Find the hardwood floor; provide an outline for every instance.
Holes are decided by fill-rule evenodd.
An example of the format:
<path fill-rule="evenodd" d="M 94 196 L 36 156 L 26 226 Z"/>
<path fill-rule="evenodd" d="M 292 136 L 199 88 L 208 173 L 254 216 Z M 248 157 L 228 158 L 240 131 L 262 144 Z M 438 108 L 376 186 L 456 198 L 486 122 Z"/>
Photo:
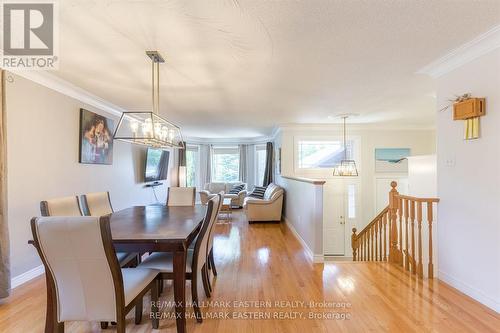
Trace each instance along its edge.
<path fill-rule="evenodd" d="M 211 307 L 201 308 L 205 316 L 219 316 L 234 315 L 229 319 L 205 318 L 203 324 L 197 324 L 193 316 L 187 320 L 187 332 L 367 332 L 500 332 L 500 316 L 492 311 L 447 285 L 436 280 L 420 282 L 391 264 L 352 262 L 328 262 L 324 264 L 312 264 L 307 258 L 300 244 L 283 224 L 247 224 L 243 212 L 233 211 L 233 222 L 216 226 L 217 234 L 214 245 L 216 265 L 219 274 L 215 281 Z M 0 304 L 0 332 L 42 332 L 44 325 L 45 299 L 45 284 L 43 278 L 38 278 L 14 290 L 13 295 Z M 143 321 L 140 326 L 133 323 L 133 310 L 127 318 L 127 332 L 151 332 L 151 323 L 148 318 L 149 300 L 145 300 Z M 66 323 L 66 332 L 100 332 L 98 323 L 75 323 Z M 166 304 L 161 313 L 167 317 L 174 309 L 168 302 L 173 300 L 172 284 L 166 284 L 161 300 Z M 159 332 L 176 332 L 175 319 L 161 319 Z M 296 307 L 295 302 L 305 302 L 308 306 L 311 301 L 319 303 L 325 301 L 334 303 L 325 308 Z M 248 304 L 252 307 L 245 307 L 244 301 L 266 301 L 272 304 Z M 324 318 L 309 319 L 310 314 L 318 316 L 328 315 L 348 318 Z M 259 316 L 281 316 L 286 319 L 266 319 Z M 193 315 L 192 307 L 189 307 L 189 315 Z M 247 319 L 236 317 L 246 315 Z"/>

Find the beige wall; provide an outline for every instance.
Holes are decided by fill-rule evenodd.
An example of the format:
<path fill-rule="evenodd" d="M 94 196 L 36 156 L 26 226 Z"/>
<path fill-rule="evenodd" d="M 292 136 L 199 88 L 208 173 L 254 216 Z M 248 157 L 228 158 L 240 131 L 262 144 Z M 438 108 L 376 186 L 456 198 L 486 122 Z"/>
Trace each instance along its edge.
<path fill-rule="evenodd" d="M 6 84 L 7 135 L 8 149 L 8 177 L 9 223 L 11 247 L 12 276 L 14 277 L 38 266 L 40 262 L 34 249 L 26 243 L 31 237 L 29 222 L 31 217 L 40 215 L 39 201 L 49 198 L 80 194 L 96 191 L 110 191 L 112 203 L 115 209 L 121 209 L 130 206 L 154 203 L 152 190 L 143 188 L 142 179 L 145 149 L 140 147 L 117 141 L 114 145 L 113 165 L 87 165 L 78 163 L 79 129 L 79 109 L 84 108 L 118 120 L 113 116 L 102 112 L 71 98 L 20 77 L 10 74 L 15 81 Z M 166 199 L 166 185 L 156 189 L 161 201 Z M 175 159 L 171 152 L 170 169 Z M 169 179 L 173 179 L 172 169 Z"/>

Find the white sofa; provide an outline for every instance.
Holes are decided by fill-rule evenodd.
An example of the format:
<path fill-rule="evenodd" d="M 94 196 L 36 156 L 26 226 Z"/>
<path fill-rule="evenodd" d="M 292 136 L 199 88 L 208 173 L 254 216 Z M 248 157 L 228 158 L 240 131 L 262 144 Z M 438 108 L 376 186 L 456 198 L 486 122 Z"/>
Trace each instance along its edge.
<path fill-rule="evenodd" d="M 251 197 L 247 197 L 244 201 L 244 206 L 249 223 L 259 221 L 281 221 L 284 190 L 279 186 L 273 183 L 271 183 L 267 188 L 262 199 Z"/>
<path fill-rule="evenodd" d="M 222 191 L 225 193 L 223 198 L 231 198 L 231 206 L 236 207 L 242 207 L 244 203 L 244 200 L 247 194 L 247 184 L 240 182 L 229 182 L 227 183 L 219 182 L 206 183 L 203 190 L 199 192 L 201 203 L 205 205 L 210 198 Z M 237 194 L 228 194 L 234 185 L 244 184 L 244 188 Z"/>

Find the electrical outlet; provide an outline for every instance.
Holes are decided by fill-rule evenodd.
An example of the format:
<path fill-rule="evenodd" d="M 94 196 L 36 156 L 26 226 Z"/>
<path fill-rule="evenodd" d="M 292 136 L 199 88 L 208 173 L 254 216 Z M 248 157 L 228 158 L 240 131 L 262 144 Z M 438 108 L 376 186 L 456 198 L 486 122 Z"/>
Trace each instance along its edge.
<path fill-rule="evenodd" d="M 454 157 L 450 157 L 445 159 L 445 166 L 449 168 L 451 168 L 455 167 L 456 161 Z"/>

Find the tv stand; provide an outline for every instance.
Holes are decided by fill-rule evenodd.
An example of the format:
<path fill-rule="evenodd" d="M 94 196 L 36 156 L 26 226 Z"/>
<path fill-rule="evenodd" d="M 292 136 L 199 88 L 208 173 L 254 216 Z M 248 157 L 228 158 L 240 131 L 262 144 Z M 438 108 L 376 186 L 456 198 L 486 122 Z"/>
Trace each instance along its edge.
<path fill-rule="evenodd" d="M 156 181 L 155 182 L 146 184 L 144 186 L 145 188 L 156 187 L 162 185 L 163 185 L 163 183 Z"/>

